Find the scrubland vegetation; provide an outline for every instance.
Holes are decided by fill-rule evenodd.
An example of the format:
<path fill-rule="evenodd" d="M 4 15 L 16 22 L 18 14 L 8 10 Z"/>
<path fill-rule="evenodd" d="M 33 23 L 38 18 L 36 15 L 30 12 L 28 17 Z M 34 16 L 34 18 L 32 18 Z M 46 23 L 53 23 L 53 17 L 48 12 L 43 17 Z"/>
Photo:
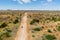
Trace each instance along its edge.
<path fill-rule="evenodd" d="M 1 10 L 0 13 L 0 40 L 14 40 L 14 38 L 16 35 L 17 29 L 19 28 L 21 21 L 21 19 L 23 15 L 24 11 L 23 12 L 16 10 L 12 11 L 14 10 Z"/>
<path fill-rule="evenodd" d="M 41 11 L 39 12 L 29 12 L 31 13 L 27 12 L 29 13 L 28 16 L 28 20 L 29 30 L 31 38 L 31 40 L 60 40 L 60 12 L 58 11 L 43 11 L 45 12 Z"/>
<path fill-rule="evenodd" d="M 28 14 L 27 19 L 28 17 L 27 24 L 28 28 L 26 29 L 28 29 L 28 33 L 30 37 L 31 40 L 60 40 L 60 12 L 58 11 L 27 11 L 29 12 L 26 11 L 28 13 L 27 16 Z M 17 30 L 19 27 L 21 23 L 21 20 L 24 15 L 25 11 L 21 11 L 17 10 L 11 11 L 13 10 L 8 10 L 4 11 L 0 11 L 0 40 L 14 40 L 14 39 L 16 35 Z"/>

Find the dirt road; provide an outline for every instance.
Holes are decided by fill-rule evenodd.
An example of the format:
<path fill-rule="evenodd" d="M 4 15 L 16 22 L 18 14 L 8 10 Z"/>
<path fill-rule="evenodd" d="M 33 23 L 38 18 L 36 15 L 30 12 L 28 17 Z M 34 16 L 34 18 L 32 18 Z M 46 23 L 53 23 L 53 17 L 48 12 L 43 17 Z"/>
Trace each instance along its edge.
<path fill-rule="evenodd" d="M 27 30 L 26 32 L 27 28 L 27 13 L 25 13 L 24 18 L 23 16 L 22 21 L 17 33 L 17 35 L 15 39 L 16 40 L 26 40 L 27 38 Z"/>

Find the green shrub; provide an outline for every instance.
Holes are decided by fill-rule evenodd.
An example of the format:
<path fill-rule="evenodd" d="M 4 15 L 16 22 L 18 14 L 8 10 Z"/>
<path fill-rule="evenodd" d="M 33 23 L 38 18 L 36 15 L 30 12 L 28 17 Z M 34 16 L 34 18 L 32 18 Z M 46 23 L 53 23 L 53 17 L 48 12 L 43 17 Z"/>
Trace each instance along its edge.
<path fill-rule="evenodd" d="M 10 36 L 9 32 L 4 33 L 6 34 L 6 37 L 10 37 L 11 35 Z"/>
<path fill-rule="evenodd" d="M 45 20 L 52 20 L 50 18 L 46 18 Z"/>
<path fill-rule="evenodd" d="M 2 40 L 1 36 L 0 39 L 1 40 Z"/>
<path fill-rule="evenodd" d="M 32 30 L 36 31 L 40 31 L 40 28 L 35 28 Z"/>
<path fill-rule="evenodd" d="M 0 40 L 2 40 L 2 37 L 3 33 L 1 31 L 0 33 Z"/>
<path fill-rule="evenodd" d="M 19 22 L 17 18 L 12 22 L 15 24 Z"/>
<path fill-rule="evenodd" d="M 8 24 L 4 23 L 0 25 L 0 28 L 3 28 L 7 26 L 7 25 Z"/>
<path fill-rule="evenodd" d="M 3 34 L 7 36 L 5 37 L 11 37 L 12 35 L 11 36 L 12 30 L 8 28 L 7 27 L 4 31 L 6 32 Z"/>
<path fill-rule="evenodd" d="M 35 19 L 33 19 L 30 23 L 31 25 L 35 23 L 36 21 L 38 24 L 39 20 Z"/>
<path fill-rule="evenodd" d="M 54 17 L 52 17 L 52 20 L 55 22 L 58 20 Z"/>
<path fill-rule="evenodd" d="M 60 31 L 60 26 L 58 26 L 57 30 Z"/>
<path fill-rule="evenodd" d="M 53 35 L 51 35 L 49 34 L 44 37 L 48 40 L 55 40 L 57 38 Z"/>
<path fill-rule="evenodd" d="M 32 30 L 37 31 L 43 30 L 42 29 L 42 27 L 38 28 L 35 28 Z"/>
<path fill-rule="evenodd" d="M 12 30 L 8 29 L 6 29 L 7 33 L 6 31 L 6 37 L 11 37 Z"/>
<path fill-rule="evenodd" d="M 12 32 L 12 30 L 8 29 L 5 30 L 8 32 Z"/>
<path fill-rule="evenodd" d="M 60 17 L 59 16 L 58 21 L 60 21 Z"/>
<path fill-rule="evenodd" d="M 47 30 L 49 31 L 47 32 L 52 33 L 50 29 Z"/>
<path fill-rule="evenodd" d="M 35 35 L 32 35 L 32 37 L 35 37 Z"/>

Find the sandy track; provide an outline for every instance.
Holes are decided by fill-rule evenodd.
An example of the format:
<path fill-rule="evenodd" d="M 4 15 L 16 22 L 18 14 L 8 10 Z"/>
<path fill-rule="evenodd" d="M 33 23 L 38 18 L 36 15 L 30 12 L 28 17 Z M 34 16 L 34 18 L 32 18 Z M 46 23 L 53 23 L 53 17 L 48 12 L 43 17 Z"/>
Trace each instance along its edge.
<path fill-rule="evenodd" d="M 27 30 L 26 32 L 27 28 L 27 13 L 25 13 L 24 18 L 23 16 L 22 21 L 17 33 L 17 35 L 15 39 L 16 40 L 26 40 L 27 38 Z"/>

